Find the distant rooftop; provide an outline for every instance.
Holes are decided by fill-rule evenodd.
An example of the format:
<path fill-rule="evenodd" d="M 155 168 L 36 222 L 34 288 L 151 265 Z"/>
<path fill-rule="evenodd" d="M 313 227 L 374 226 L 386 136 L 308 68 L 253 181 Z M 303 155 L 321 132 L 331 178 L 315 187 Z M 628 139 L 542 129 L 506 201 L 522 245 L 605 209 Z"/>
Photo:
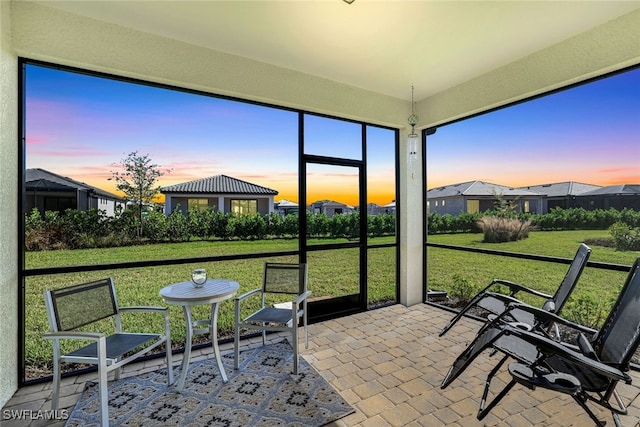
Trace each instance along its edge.
<path fill-rule="evenodd" d="M 211 194 L 215 193 L 220 194 L 252 194 L 277 195 L 278 191 L 224 175 L 218 175 L 168 186 L 160 188 L 162 193 L 190 193 Z"/>
<path fill-rule="evenodd" d="M 616 185 L 603 187 L 584 193 L 580 194 L 581 196 L 604 195 L 640 195 L 640 184 L 624 184 L 622 185 Z"/>
<path fill-rule="evenodd" d="M 62 191 L 79 190 L 92 191 L 95 195 L 110 199 L 118 200 L 122 200 L 122 197 L 82 182 L 39 168 L 31 168 L 25 170 L 25 182 L 28 190 L 41 191 Z"/>
<path fill-rule="evenodd" d="M 557 197 L 571 195 L 578 195 L 583 193 L 601 188 L 601 186 L 571 181 L 561 182 L 529 186 L 519 187 L 519 188 L 543 194 L 549 197 Z"/>
<path fill-rule="evenodd" d="M 464 195 L 465 196 L 493 196 L 497 194 L 504 196 L 542 196 L 539 193 L 518 188 L 509 187 L 477 180 L 434 188 L 427 191 L 427 198 L 433 198 L 452 197 Z"/>

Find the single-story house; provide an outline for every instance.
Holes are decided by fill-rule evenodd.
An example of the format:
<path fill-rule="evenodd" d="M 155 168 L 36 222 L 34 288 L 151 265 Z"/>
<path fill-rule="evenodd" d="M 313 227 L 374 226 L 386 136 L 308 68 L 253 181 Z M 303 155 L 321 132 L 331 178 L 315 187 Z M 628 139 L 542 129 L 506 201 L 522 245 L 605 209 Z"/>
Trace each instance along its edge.
<path fill-rule="evenodd" d="M 217 175 L 188 182 L 162 187 L 160 192 L 165 195 L 164 213 L 167 215 L 176 209 L 180 209 L 185 214 L 191 209 L 197 209 L 212 208 L 217 211 L 225 213 L 231 212 L 238 215 L 247 214 L 258 214 L 265 215 L 274 211 L 274 198 L 278 193 L 278 191 L 224 175 Z"/>
<path fill-rule="evenodd" d="M 299 204 L 295 202 L 285 199 L 275 202 L 274 208 L 280 215 L 285 216 L 291 214 L 297 215 L 299 212 Z"/>
<path fill-rule="evenodd" d="M 575 199 L 575 203 L 576 207 L 581 207 L 588 210 L 603 209 L 608 209 L 613 208 L 619 210 L 626 208 L 640 211 L 640 184 L 624 184 L 604 187 L 580 194 Z"/>
<path fill-rule="evenodd" d="M 518 188 L 538 193 L 544 194 L 542 213 L 547 213 L 552 209 L 556 207 L 567 209 L 577 207 L 575 197 L 584 193 L 602 188 L 601 186 L 571 181 L 563 182 L 520 187 Z"/>
<path fill-rule="evenodd" d="M 308 208 L 308 210 L 315 214 L 325 213 L 328 217 L 332 217 L 337 214 L 349 214 L 354 211 L 354 207 L 347 205 L 343 203 L 331 200 L 320 200 L 312 203 Z"/>
<path fill-rule="evenodd" d="M 475 213 L 495 209 L 495 203 L 499 197 L 506 201 L 510 201 L 516 203 L 520 212 L 542 213 L 544 195 L 534 192 L 476 180 L 434 188 L 427 191 L 427 209 L 429 213 L 457 215 L 461 213 Z"/>
<path fill-rule="evenodd" d="M 84 211 L 92 209 L 98 209 L 103 211 L 109 216 L 113 216 L 117 208 L 125 208 L 125 200 L 121 197 L 85 183 L 39 168 L 26 169 L 25 178 L 25 209 L 27 214 L 36 207 L 42 215 L 46 211 L 52 211 L 63 212 L 67 209 L 74 209 Z"/>

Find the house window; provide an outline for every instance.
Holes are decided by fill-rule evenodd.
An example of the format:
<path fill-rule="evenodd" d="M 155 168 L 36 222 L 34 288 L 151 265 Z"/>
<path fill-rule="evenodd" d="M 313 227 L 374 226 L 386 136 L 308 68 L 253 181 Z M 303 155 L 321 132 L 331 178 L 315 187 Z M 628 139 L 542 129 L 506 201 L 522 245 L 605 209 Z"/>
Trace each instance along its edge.
<path fill-rule="evenodd" d="M 479 200 L 467 200 L 467 213 L 471 214 L 478 213 L 480 210 L 480 205 Z"/>
<path fill-rule="evenodd" d="M 194 199 L 190 198 L 189 200 L 188 198 L 188 210 L 205 210 L 209 207 L 208 203 L 208 199 L 204 198 L 200 199 Z"/>
<path fill-rule="evenodd" d="M 530 204 L 528 200 L 525 200 L 523 206 L 523 210 L 525 213 L 529 213 L 530 211 Z"/>
<path fill-rule="evenodd" d="M 257 200 L 231 200 L 231 211 L 237 216 L 248 214 L 257 214 Z"/>
<path fill-rule="evenodd" d="M 442 201 L 442 206 L 444 207 L 445 206 L 445 202 L 447 201 L 443 200 Z"/>
<path fill-rule="evenodd" d="M 436 199 L 435 203 L 435 207 L 438 207 L 438 202 Z"/>

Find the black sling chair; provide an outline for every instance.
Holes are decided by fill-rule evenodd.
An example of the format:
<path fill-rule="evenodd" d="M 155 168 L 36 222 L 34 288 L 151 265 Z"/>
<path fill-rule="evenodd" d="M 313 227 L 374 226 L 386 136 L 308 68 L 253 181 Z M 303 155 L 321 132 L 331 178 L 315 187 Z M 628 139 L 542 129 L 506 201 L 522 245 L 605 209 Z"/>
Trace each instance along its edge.
<path fill-rule="evenodd" d="M 508 307 L 507 311 L 482 327 L 474 340 L 452 365 L 442 383 L 441 388 L 445 388 L 453 382 L 479 354 L 488 348 L 505 354 L 488 376 L 477 416 L 481 421 L 518 382 L 531 390 L 540 387 L 568 394 L 582 407 L 597 426 L 604 426 L 605 422 L 598 419 L 587 403 L 591 402 L 610 411 L 616 426 L 621 426 L 618 415 L 627 415 L 627 408 L 615 388 L 620 380 L 630 385 L 632 379 L 627 373 L 633 356 L 640 343 L 640 257 L 633 264 L 616 302 L 601 329 L 596 331 L 574 323 L 548 312 L 529 306 L 514 304 Z M 525 330 L 509 323 L 508 311 L 514 309 L 527 310 L 538 318 L 570 327 L 579 332 L 576 345 L 559 342 L 542 333 Z M 510 356 L 516 360 L 507 367 L 512 379 L 493 399 L 485 409 L 486 401 L 491 381 Z"/>
<path fill-rule="evenodd" d="M 518 283 L 501 279 L 495 279 L 481 291 L 472 298 L 447 324 L 438 335 L 443 336 L 451 328 L 473 307 L 479 307 L 491 314 L 488 320 L 504 312 L 509 303 L 523 303 L 515 298 L 519 292 L 529 294 L 546 300 L 541 309 L 559 314 L 576 285 L 586 265 L 592 251 L 586 244 L 581 244 L 578 249 L 560 285 L 553 296 L 535 290 Z M 510 315 L 513 322 L 521 322 L 528 325 L 533 325 L 536 321 L 529 312 L 518 310 L 511 310 Z M 498 285 L 503 285 L 509 288 L 509 295 L 488 291 Z"/>

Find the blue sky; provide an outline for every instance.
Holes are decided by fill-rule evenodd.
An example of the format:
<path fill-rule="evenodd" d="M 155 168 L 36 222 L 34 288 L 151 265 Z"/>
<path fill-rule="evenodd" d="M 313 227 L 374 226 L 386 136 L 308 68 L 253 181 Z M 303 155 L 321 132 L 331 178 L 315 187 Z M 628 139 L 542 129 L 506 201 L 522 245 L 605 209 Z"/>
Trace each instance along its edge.
<path fill-rule="evenodd" d="M 29 65 L 27 69 L 27 151 L 27 168 L 43 168 L 113 192 L 113 181 L 108 181 L 120 161 L 133 151 L 146 154 L 166 172 L 159 185 L 169 185 L 214 175 L 225 174 L 280 191 L 276 199 L 297 200 L 297 119 L 297 114 L 289 111 Z M 640 72 L 640 68 L 631 71 L 443 127 L 427 140 L 427 188 L 473 180 L 482 180 L 510 186 L 523 186 L 565 181 L 576 181 L 599 185 L 640 184 Z M 361 159 L 359 124 L 309 115 L 305 121 L 306 153 Z M 385 205 L 394 199 L 394 138 L 392 130 L 368 127 L 368 157 L 369 201 Z M 353 168 L 314 167 L 309 170 L 309 201 L 326 198 L 357 205 Z"/>

